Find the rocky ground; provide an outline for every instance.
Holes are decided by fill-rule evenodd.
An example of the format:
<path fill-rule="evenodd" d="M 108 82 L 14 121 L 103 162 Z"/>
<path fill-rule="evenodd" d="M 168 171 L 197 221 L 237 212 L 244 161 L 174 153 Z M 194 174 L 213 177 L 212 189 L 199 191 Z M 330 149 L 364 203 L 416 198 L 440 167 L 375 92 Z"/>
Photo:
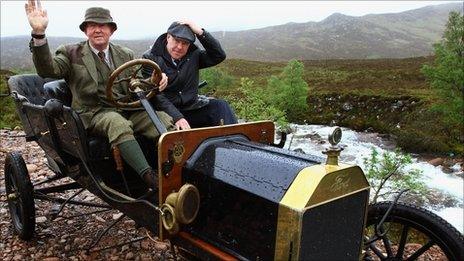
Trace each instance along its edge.
<path fill-rule="evenodd" d="M 86 249 L 106 226 L 121 215 L 120 211 L 114 210 L 82 216 L 72 217 L 80 214 L 94 212 L 100 210 L 96 208 L 70 205 L 65 208 L 58 218 L 51 220 L 50 209 L 59 207 L 59 205 L 46 201 L 36 200 L 36 226 L 34 238 L 29 242 L 22 241 L 14 233 L 8 209 L 4 188 L 4 162 L 6 154 L 11 151 L 20 151 L 26 163 L 32 182 L 40 181 L 53 174 L 47 167 L 43 150 L 34 142 L 25 142 L 22 131 L 11 131 L 1 130 L 0 155 L 0 223 L 1 236 L 0 247 L 0 260 L 44 260 L 48 261 L 59 260 L 175 260 L 169 242 L 159 241 L 144 228 L 137 228 L 134 221 L 126 218 L 111 229 L 108 234 L 104 236 L 101 242 L 93 249 L 98 251 L 87 252 Z M 86 191 L 74 199 L 103 203 L 90 193 Z M 147 236 L 147 234 L 151 236 L 140 241 L 104 250 L 99 249 Z M 62 197 L 71 196 L 76 190 L 72 190 Z"/>

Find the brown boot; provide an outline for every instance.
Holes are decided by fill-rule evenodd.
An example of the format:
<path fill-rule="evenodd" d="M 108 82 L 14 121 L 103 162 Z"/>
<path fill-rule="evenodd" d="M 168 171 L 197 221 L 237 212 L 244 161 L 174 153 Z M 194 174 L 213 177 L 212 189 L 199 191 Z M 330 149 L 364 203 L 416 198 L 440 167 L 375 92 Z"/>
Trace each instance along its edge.
<path fill-rule="evenodd" d="M 157 172 L 151 169 L 149 169 L 142 175 L 143 179 L 148 186 L 149 188 L 157 190 L 158 188 L 158 176 Z"/>

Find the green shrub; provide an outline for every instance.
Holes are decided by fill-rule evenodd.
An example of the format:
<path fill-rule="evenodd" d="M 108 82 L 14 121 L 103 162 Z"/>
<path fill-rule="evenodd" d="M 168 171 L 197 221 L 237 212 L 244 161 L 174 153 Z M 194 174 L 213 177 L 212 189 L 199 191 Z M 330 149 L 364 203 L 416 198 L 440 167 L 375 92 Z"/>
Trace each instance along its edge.
<path fill-rule="evenodd" d="M 376 203 L 379 197 L 387 197 L 404 189 L 409 189 L 416 193 L 421 197 L 425 197 L 427 190 L 425 183 L 421 179 L 422 173 L 420 170 L 414 169 L 407 171 L 404 170 L 407 165 L 412 163 L 412 157 L 408 154 L 404 154 L 398 149 L 393 152 L 385 152 L 379 156 L 379 152 L 373 147 L 370 156 L 363 159 L 366 170 L 365 172 L 371 186 L 372 191 L 371 193 L 372 197 L 371 202 Z"/>
<path fill-rule="evenodd" d="M 266 103 L 267 98 L 264 97 L 268 95 L 264 89 L 254 87 L 254 82 L 247 78 L 242 78 L 239 90 L 240 90 L 243 95 L 243 98 L 235 98 L 229 99 L 231 104 L 239 118 L 249 121 L 266 120 L 271 120 L 277 123 L 278 127 L 286 127 L 288 124 L 285 113 L 271 104 Z"/>

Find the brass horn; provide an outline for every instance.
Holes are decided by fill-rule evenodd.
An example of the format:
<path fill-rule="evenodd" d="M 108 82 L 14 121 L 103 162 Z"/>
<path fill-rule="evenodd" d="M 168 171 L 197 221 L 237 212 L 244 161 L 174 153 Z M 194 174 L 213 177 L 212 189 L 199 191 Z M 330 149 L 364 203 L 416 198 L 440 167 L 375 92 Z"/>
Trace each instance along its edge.
<path fill-rule="evenodd" d="M 194 221 L 197 215 L 199 210 L 200 202 L 199 191 L 194 185 L 190 184 L 184 184 L 179 190 L 178 192 L 174 192 L 168 195 L 165 202 L 160 209 L 163 211 L 163 226 L 170 234 L 174 234 L 178 232 L 179 228 L 179 224 L 189 224 Z"/>

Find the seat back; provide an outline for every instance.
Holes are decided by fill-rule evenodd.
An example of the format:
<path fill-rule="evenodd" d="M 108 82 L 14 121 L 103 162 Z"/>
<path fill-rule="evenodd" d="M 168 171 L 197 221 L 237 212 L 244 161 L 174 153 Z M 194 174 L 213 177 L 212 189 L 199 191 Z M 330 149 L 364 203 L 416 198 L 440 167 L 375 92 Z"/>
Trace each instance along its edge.
<path fill-rule="evenodd" d="M 64 79 L 59 79 L 61 80 L 56 80 L 45 83 L 43 86 L 45 94 L 47 100 L 52 98 L 60 100 L 63 104 L 70 107 L 71 105 L 72 99 L 72 95 L 66 82 Z"/>
<path fill-rule="evenodd" d="M 8 86 L 15 100 L 17 112 L 21 121 L 28 141 L 33 140 L 39 140 L 43 135 L 41 134 L 49 133 L 49 127 L 43 110 L 43 106 L 46 101 L 43 89 L 43 85 L 47 80 L 40 77 L 40 76 L 32 74 L 28 74 L 24 75 L 19 75 L 11 76 L 8 81 Z M 49 138 L 45 137 L 43 138 L 47 140 L 46 142 L 50 142 Z"/>
<path fill-rule="evenodd" d="M 11 76 L 8 81 L 8 85 L 10 89 L 11 93 L 17 93 L 21 99 L 25 99 L 32 104 L 39 105 L 44 105 L 46 98 L 45 98 L 43 86 L 46 81 L 51 79 L 44 79 L 38 75 L 32 74 L 27 74 L 25 75 L 19 75 Z"/>

